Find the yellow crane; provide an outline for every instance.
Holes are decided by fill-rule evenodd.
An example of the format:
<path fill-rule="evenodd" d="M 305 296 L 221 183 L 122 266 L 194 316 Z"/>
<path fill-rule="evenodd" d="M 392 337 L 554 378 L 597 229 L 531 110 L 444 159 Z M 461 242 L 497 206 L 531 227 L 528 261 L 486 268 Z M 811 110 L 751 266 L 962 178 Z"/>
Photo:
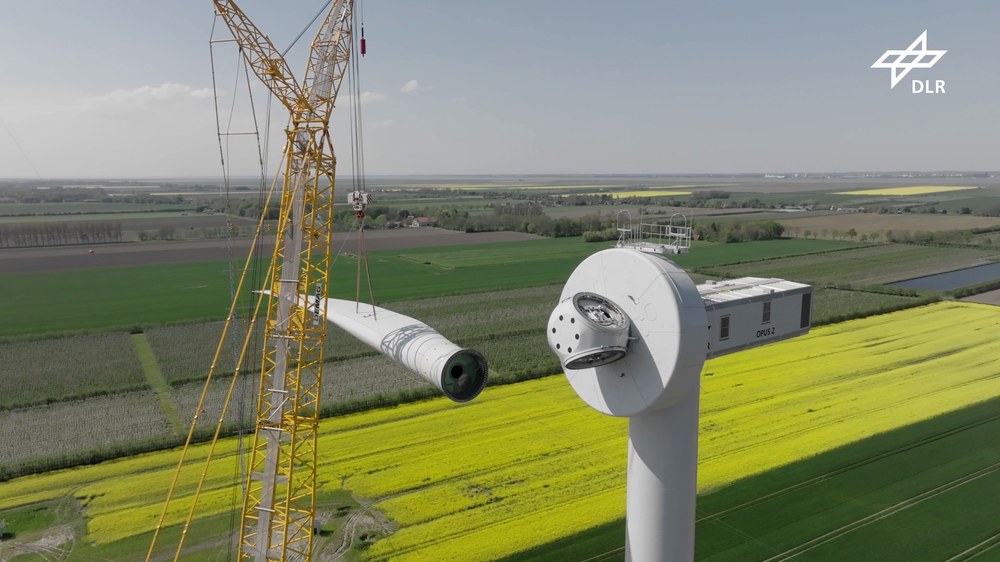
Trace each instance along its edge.
<path fill-rule="evenodd" d="M 284 156 L 284 170 L 276 244 L 266 289 L 267 309 L 255 431 L 250 451 L 240 529 L 238 559 L 260 561 L 311 560 L 315 513 L 317 438 L 325 332 L 336 160 L 329 133 L 330 116 L 351 55 L 354 0 L 334 0 L 312 44 L 303 81 L 297 82 L 282 54 L 233 1 L 213 0 L 218 15 L 225 21 L 251 70 L 290 112 Z M 201 409 L 199 405 L 147 556 L 151 560 Z M 173 559 L 179 559 L 207 472 L 207 460 Z M 302 294 L 316 296 L 311 307 L 297 306 Z M 221 415 L 209 454 L 210 459 L 222 425 Z M 237 366 L 237 374 L 248 350 L 248 336 Z"/>

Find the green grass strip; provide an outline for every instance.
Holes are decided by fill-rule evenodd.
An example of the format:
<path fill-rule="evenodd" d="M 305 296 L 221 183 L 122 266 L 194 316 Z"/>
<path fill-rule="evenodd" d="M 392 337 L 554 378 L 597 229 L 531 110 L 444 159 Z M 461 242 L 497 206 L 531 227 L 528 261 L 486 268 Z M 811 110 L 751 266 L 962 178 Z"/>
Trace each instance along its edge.
<path fill-rule="evenodd" d="M 171 398 L 169 387 L 146 337 L 144 333 L 132 334 L 132 341 L 143 370 L 144 375 L 149 385 L 157 396 L 162 411 L 176 434 L 181 435 L 184 430 L 184 425 Z"/>

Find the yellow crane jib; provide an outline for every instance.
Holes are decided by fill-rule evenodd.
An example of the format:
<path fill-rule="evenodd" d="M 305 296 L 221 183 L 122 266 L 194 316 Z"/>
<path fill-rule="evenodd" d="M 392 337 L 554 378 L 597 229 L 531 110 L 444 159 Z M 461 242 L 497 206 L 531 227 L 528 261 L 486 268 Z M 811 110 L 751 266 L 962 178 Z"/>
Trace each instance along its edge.
<path fill-rule="evenodd" d="M 213 0 L 217 15 L 226 23 L 248 66 L 291 114 L 286 137 L 276 244 L 265 289 L 267 306 L 254 437 L 250 450 L 241 520 L 238 556 L 240 560 L 267 561 L 302 561 L 311 559 L 315 517 L 316 473 L 316 446 L 326 322 L 316 320 L 324 317 L 330 271 L 334 184 L 336 161 L 328 129 L 330 116 L 352 52 L 353 0 L 333 0 L 311 46 L 307 67 L 301 82 L 297 81 L 282 54 L 233 1 Z M 192 521 L 219 433 L 218 428 L 173 558 L 180 559 L 185 538 Z M 153 559 L 155 543 L 163 526 L 197 419 L 196 415 L 146 559 Z M 318 310 L 295 306 L 300 293 L 312 294 L 322 304 Z M 245 342 L 240 361 L 249 348 Z"/>
<path fill-rule="evenodd" d="M 314 39 L 302 85 L 296 82 L 284 58 L 233 2 L 216 0 L 215 6 L 237 40 L 250 67 L 292 114 L 287 132 L 284 181 L 279 217 L 278 240 L 274 252 L 256 424 L 241 522 L 240 559 L 263 561 L 307 560 L 311 557 L 315 512 L 316 476 L 316 444 L 326 323 L 313 321 L 326 311 L 309 311 L 293 305 L 303 291 L 325 299 L 329 284 L 330 248 L 333 214 L 333 191 L 336 161 L 328 133 L 329 118 L 350 57 L 353 1 L 334 1 Z"/>

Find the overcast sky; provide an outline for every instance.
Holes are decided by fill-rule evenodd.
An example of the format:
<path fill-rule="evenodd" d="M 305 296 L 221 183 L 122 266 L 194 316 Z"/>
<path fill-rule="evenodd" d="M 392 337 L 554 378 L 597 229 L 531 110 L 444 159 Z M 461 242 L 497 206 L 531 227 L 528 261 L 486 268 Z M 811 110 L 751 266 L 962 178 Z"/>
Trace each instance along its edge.
<path fill-rule="evenodd" d="M 994 0 L 857 2 L 746 1 L 714 2 L 547 0 L 363 0 L 368 54 L 361 62 L 366 165 L 368 174 L 697 173 L 891 170 L 999 170 L 1000 92 L 1000 3 Z M 215 177 L 220 173 L 209 43 L 214 17 L 209 0 L 4 0 L 0 39 L 0 177 Z M 288 46 L 325 1 L 244 0 L 240 5 L 281 50 Z M 906 49 L 926 28 L 929 49 L 948 51 L 932 69 L 915 69 L 891 90 L 889 70 L 869 68 L 888 49 Z M 215 49 L 216 74 L 226 112 L 236 91 L 237 52 L 221 45 Z M 343 173 L 350 164 L 346 103 L 339 103 L 332 128 Z M 235 143 L 228 154 L 235 174 L 255 174 L 253 148 Z M 946 81 L 944 94 L 911 94 L 913 79 Z M 313 28 L 287 56 L 292 67 L 301 74 Z M 286 116 L 278 105 L 271 110 L 275 131 L 285 124 Z M 233 127 L 243 127 L 250 114 L 238 103 Z M 255 84 L 255 103 L 267 100 Z M 221 21 L 215 37 L 229 36 Z"/>

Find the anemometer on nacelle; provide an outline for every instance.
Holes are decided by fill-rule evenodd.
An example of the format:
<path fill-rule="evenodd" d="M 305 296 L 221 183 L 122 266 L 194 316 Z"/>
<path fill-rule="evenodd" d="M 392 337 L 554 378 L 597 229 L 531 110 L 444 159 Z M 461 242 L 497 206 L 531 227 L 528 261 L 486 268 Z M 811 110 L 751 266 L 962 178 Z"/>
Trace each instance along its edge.
<path fill-rule="evenodd" d="M 619 212 L 616 219 L 619 236 L 617 247 L 624 248 L 633 248 L 647 253 L 662 254 L 677 254 L 686 253 L 690 251 L 693 234 L 690 218 L 682 213 L 675 213 L 669 217 L 666 223 L 654 222 L 644 222 L 641 214 L 637 225 L 633 225 L 631 214 L 627 209 Z"/>

